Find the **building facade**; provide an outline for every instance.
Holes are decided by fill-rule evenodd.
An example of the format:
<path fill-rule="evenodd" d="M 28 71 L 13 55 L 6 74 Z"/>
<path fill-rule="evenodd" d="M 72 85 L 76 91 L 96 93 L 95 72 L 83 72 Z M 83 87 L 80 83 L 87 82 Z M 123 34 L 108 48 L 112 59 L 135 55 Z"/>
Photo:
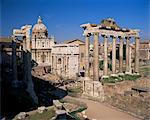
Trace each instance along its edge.
<path fill-rule="evenodd" d="M 60 76 L 64 77 L 75 78 L 77 75 L 79 71 L 79 45 L 77 44 L 57 44 L 53 46 L 52 51 L 52 70 L 54 73 L 59 75 Z"/>
<path fill-rule="evenodd" d="M 40 18 L 39 16 L 37 24 L 34 25 L 32 31 L 32 41 L 31 39 L 32 45 L 31 43 L 32 51 L 31 49 L 32 53 L 32 59 L 40 66 L 50 66 L 52 62 L 51 59 L 52 61 L 51 55 L 52 57 L 51 53 L 52 47 L 55 43 L 54 41 L 54 37 L 50 37 L 49 39 L 48 35 L 48 31 L 46 27 L 42 22 L 41 16 Z"/>
<path fill-rule="evenodd" d="M 140 47 L 139 51 L 140 55 L 140 65 L 150 65 L 150 40 L 145 41 L 141 42 L 140 43 Z"/>
<path fill-rule="evenodd" d="M 40 66 L 50 66 L 51 72 L 63 77 L 67 77 L 71 78 L 76 77 L 78 73 L 80 68 L 79 61 L 79 43 L 75 43 L 71 44 L 67 43 L 61 44 L 55 44 L 55 42 L 54 37 L 48 37 L 48 32 L 47 28 L 42 22 L 42 21 L 41 17 L 39 17 L 37 22 L 38 23 L 33 26 L 32 33 L 31 48 L 32 60 Z M 82 46 L 84 46 L 84 43 L 82 43 Z"/>

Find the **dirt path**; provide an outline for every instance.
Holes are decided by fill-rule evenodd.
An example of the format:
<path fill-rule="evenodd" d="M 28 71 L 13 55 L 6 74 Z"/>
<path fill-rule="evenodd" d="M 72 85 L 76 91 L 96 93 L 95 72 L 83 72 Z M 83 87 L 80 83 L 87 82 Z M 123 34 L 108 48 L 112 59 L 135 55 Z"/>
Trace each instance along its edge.
<path fill-rule="evenodd" d="M 90 100 L 84 99 L 77 99 L 87 104 L 88 108 L 85 113 L 88 117 L 89 118 L 95 119 L 98 120 L 141 120 L 139 119 L 134 117 L 128 114 L 115 109 L 109 107 L 101 103 Z"/>

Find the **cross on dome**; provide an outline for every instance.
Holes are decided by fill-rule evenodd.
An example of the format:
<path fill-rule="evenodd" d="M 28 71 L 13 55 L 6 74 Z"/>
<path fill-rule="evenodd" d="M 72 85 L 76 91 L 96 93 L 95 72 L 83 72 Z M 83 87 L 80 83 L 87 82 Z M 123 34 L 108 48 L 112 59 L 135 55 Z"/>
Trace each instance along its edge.
<path fill-rule="evenodd" d="M 40 15 L 38 19 L 38 24 L 42 23 L 42 20 Z"/>

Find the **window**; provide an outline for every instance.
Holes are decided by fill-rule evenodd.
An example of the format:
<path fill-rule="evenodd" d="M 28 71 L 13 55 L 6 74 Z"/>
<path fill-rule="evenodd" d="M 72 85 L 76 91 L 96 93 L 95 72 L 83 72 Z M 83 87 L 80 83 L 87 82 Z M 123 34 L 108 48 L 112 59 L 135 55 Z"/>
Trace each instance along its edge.
<path fill-rule="evenodd" d="M 61 64 L 61 58 L 58 59 L 58 64 Z"/>

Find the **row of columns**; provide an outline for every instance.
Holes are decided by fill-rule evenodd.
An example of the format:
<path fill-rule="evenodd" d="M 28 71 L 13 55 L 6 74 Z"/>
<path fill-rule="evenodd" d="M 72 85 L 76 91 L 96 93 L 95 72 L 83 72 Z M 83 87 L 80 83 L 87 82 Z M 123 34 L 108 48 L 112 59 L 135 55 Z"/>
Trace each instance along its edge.
<path fill-rule="evenodd" d="M 93 58 L 93 80 L 99 80 L 99 48 L 99 33 L 95 33 L 93 34 L 94 38 L 94 42 L 93 47 L 94 45 Z M 130 44 L 130 37 L 125 37 L 126 41 L 126 72 L 127 74 L 132 72 L 131 67 L 131 52 L 132 50 Z M 85 70 L 85 76 L 87 79 L 90 75 L 89 74 L 89 53 L 90 37 L 91 36 L 87 35 L 85 37 Z M 103 44 L 104 42 L 104 62 L 103 77 L 109 76 L 108 75 L 108 36 L 104 35 L 101 36 L 104 38 Z M 112 43 L 112 75 L 115 75 L 116 73 L 116 45 L 117 37 L 113 36 L 111 36 L 113 40 Z M 135 37 L 135 66 L 134 71 L 135 73 L 139 73 L 139 39 L 140 41 L 139 37 Z M 119 48 L 119 73 L 123 73 L 123 46 L 124 42 L 123 37 L 119 37 L 120 41 Z"/>

